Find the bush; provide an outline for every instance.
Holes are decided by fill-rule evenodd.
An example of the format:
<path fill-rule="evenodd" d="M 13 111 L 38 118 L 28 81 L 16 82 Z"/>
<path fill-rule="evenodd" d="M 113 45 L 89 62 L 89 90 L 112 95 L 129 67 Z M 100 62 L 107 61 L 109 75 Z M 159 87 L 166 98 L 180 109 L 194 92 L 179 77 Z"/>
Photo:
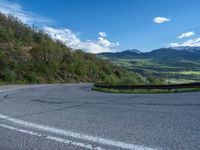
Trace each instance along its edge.
<path fill-rule="evenodd" d="M 112 64 L 99 58 L 92 54 L 86 53 L 81 50 L 73 50 L 67 47 L 61 42 L 52 40 L 49 36 L 36 28 L 32 28 L 27 25 L 23 24 L 19 19 L 14 17 L 10 15 L 6 16 L 0 13 L 0 80 L 3 82 L 10 82 L 14 83 L 18 82 L 37 83 L 53 83 L 76 82 L 104 82 L 110 84 L 135 84 L 143 82 L 142 77 L 137 74 L 131 73 Z"/>
<path fill-rule="evenodd" d="M 150 77 L 148 78 L 147 79 L 148 84 L 153 85 L 160 85 L 165 83 L 165 79 L 159 78 Z"/>

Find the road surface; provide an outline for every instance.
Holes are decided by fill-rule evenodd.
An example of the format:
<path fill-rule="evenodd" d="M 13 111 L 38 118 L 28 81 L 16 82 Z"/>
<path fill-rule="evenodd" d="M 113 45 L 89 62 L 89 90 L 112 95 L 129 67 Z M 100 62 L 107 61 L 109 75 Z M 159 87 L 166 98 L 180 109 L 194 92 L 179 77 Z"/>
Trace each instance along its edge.
<path fill-rule="evenodd" d="M 0 150 L 85 150 L 109 150 L 133 149 L 138 150 L 200 150 L 200 93 L 164 94 L 119 94 L 103 93 L 91 90 L 91 84 L 67 84 L 65 85 L 43 85 L 21 86 L 8 86 L 0 87 Z"/>

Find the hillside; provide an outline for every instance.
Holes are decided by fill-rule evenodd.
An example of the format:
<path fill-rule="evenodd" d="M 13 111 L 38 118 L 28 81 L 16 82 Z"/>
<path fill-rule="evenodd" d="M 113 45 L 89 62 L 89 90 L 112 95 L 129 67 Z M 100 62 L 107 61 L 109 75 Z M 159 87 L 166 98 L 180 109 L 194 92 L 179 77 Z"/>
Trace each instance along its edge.
<path fill-rule="evenodd" d="M 80 50 L 73 50 L 67 47 L 62 43 L 58 41 L 53 41 L 49 36 L 38 29 L 29 26 L 22 23 L 19 19 L 12 16 L 6 16 L 0 13 L 0 82 L 3 83 L 58 83 L 81 82 L 103 82 L 113 84 L 125 83 L 134 84 L 143 83 L 146 81 L 141 76 L 135 73 L 131 73 L 106 61 L 99 58 L 92 54 L 86 53 Z"/>
<path fill-rule="evenodd" d="M 157 77 L 164 78 L 171 82 L 182 82 L 199 81 L 200 79 L 200 47 L 179 47 L 175 48 L 163 48 L 144 53 L 141 52 L 137 50 L 137 51 L 126 50 L 126 51 L 114 53 L 102 53 L 97 55 L 100 57 L 109 60 L 120 66 L 122 66 L 129 70 L 131 70 L 139 73 L 146 77 Z"/>

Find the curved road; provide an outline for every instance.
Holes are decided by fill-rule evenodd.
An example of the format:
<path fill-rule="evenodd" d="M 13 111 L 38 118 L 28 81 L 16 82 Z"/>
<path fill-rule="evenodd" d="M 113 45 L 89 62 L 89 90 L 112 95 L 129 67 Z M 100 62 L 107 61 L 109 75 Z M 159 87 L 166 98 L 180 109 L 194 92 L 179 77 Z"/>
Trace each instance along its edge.
<path fill-rule="evenodd" d="M 196 150 L 200 149 L 200 93 L 164 94 L 113 94 L 96 92 L 91 90 L 91 84 L 67 84 L 63 85 L 43 85 L 21 86 L 8 86 L 0 87 L 0 150 L 77 150 L 88 149 L 103 150 L 112 149 L 116 150 L 120 149 L 151 150 L 157 149 L 172 150 Z"/>

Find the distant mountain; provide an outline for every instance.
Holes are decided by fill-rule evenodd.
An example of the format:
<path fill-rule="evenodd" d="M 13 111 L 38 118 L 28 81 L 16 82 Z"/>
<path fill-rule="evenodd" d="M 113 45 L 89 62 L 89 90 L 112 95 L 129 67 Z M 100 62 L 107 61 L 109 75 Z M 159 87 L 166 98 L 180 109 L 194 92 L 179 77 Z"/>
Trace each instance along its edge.
<path fill-rule="evenodd" d="M 168 62 L 169 61 L 187 60 L 196 60 L 200 58 L 200 47 L 198 50 L 195 46 L 194 48 L 192 47 L 188 48 L 190 47 L 185 47 L 180 48 L 163 48 L 151 51 L 151 52 L 144 53 L 141 57 L 146 58 L 150 58 L 154 60 L 155 61 L 164 61 L 164 60 Z"/>
<path fill-rule="evenodd" d="M 191 51 L 196 50 L 200 50 L 200 47 L 195 47 L 185 46 L 182 46 L 178 47 L 174 47 L 170 49 L 183 50 L 187 50 Z"/>
<path fill-rule="evenodd" d="M 122 58 L 127 59 L 139 56 L 144 53 L 136 49 L 130 49 L 128 50 L 124 50 L 126 51 L 111 53 L 113 52 L 107 52 L 98 54 L 98 56 L 112 58 Z"/>
<path fill-rule="evenodd" d="M 169 48 L 162 48 L 158 49 L 148 52 L 143 53 L 138 50 L 133 49 L 115 53 L 104 53 L 98 54 L 98 56 L 111 61 L 118 65 L 126 68 L 126 69 L 134 71 L 139 73 L 146 77 L 150 77 L 154 76 L 168 79 L 169 81 L 178 82 L 200 81 L 200 47 L 171 47 Z"/>
<path fill-rule="evenodd" d="M 143 58 L 147 58 L 152 59 L 156 61 L 164 61 L 162 60 L 168 61 L 174 59 L 172 60 L 182 59 L 191 60 L 195 59 L 199 59 L 200 57 L 200 47 L 178 47 L 174 48 L 170 47 L 172 48 L 162 48 L 148 52 L 144 53 L 140 51 L 135 49 L 122 51 L 123 52 L 109 53 L 101 53 L 97 56 L 104 57 L 115 59 L 130 59 L 137 58 L 139 59 Z"/>
<path fill-rule="evenodd" d="M 128 49 L 130 50 L 125 50 L 127 51 L 138 54 L 140 54 L 144 53 L 136 49 Z"/>

